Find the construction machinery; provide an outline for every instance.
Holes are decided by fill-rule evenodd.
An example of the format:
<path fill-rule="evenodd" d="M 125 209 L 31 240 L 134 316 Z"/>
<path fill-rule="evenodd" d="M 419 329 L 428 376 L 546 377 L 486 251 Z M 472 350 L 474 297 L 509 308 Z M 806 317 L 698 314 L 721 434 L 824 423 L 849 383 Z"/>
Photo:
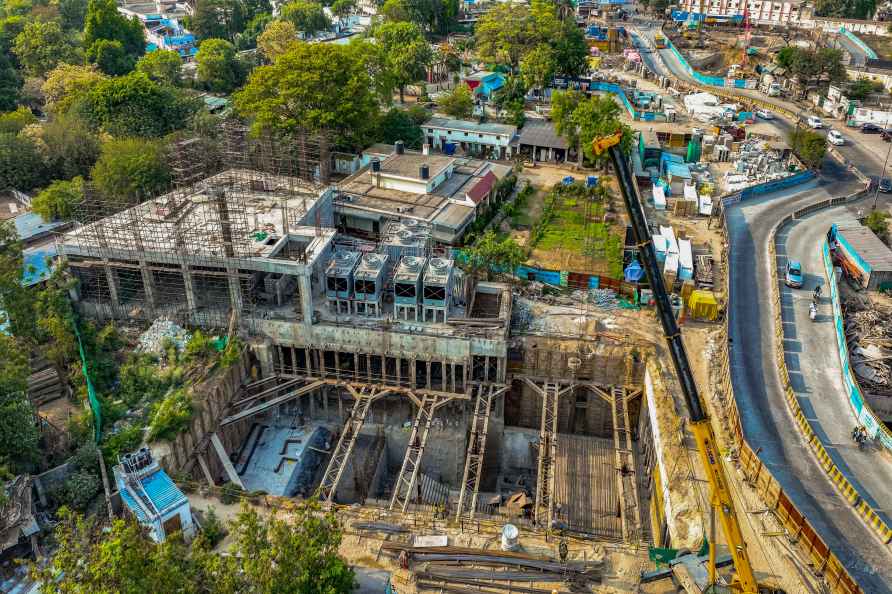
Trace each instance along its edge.
<path fill-rule="evenodd" d="M 735 569 L 732 590 L 748 594 L 759 594 L 760 590 L 750 561 L 712 427 L 698 392 L 679 329 L 659 267 L 652 238 L 627 160 L 621 149 L 622 131 L 612 135 L 595 139 L 592 144 L 593 152 L 598 155 L 608 152 L 617 176 L 641 261 L 650 284 L 663 330 L 690 417 L 690 424 L 711 489 L 711 504 L 719 518 Z M 710 591 L 716 591 L 716 554 L 714 538 L 709 541 L 708 583 Z"/>

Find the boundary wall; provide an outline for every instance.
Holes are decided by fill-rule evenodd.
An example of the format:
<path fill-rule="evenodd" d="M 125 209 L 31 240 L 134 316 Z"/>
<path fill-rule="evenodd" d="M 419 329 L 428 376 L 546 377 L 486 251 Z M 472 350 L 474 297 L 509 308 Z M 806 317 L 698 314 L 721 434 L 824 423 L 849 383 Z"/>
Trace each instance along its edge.
<path fill-rule="evenodd" d="M 693 79 L 701 84 L 712 87 L 750 89 L 755 89 L 757 85 L 756 79 L 739 79 L 727 78 L 705 75 L 694 69 L 683 55 L 679 51 L 668 37 L 664 36 L 666 40 L 666 45 L 671 51 L 684 69 Z"/>
<path fill-rule="evenodd" d="M 843 379 L 849 401 L 860 423 L 865 427 L 872 438 L 878 439 L 882 446 L 892 452 L 892 434 L 879 419 L 862 395 L 860 385 L 851 368 L 844 328 L 844 317 L 842 313 L 838 284 L 830 254 L 828 242 L 825 240 L 822 244 L 822 258 L 830 287 L 830 291 L 839 356 L 842 369 Z"/>

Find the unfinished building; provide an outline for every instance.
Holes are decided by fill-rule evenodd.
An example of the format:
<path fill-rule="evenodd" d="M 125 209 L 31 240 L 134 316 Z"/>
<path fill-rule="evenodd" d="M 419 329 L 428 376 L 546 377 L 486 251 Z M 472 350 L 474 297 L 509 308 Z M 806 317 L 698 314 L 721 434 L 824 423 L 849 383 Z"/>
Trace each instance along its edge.
<path fill-rule="evenodd" d="M 320 182 L 318 166 L 256 163 L 233 152 L 201 176 L 181 176 L 173 191 L 87 219 L 58 242 L 78 282 L 73 291 L 79 310 L 89 316 L 127 320 L 166 317 L 185 325 L 236 331 L 250 344 L 255 374 L 222 407 L 215 403 L 201 418 L 201 435 L 190 436 L 171 471 L 192 473 L 196 478 L 280 496 L 317 496 L 327 503 L 360 503 L 400 511 L 435 505 L 458 519 L 491 516 L 543 526 L 556 526 L 602 539 L 639 543 L 649 540 L 654 457 L 643 391 L 643 361 L 621 339 L 599 336 L 568 338 L 512 330 L 513 289 L 509 284 L 480 281 L 463 273 L 450 250 L 435 250 L 427 240 L 395 241 L 402 231 L 422 236 L 426 226 L 417 220 L 393 222 L 379 242 L 360 241 L 335 230 L 336 190 Z"/>

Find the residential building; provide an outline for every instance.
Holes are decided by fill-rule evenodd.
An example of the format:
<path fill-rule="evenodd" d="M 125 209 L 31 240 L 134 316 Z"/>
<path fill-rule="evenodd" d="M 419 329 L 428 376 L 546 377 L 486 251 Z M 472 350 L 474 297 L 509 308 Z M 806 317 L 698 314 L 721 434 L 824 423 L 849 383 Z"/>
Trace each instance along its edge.
<path fill-rule="evenodd" d="M 375 240 L 381 239 L 388 224 L 393 221 L 410 220 L 430 228 L 432 242 L 450 246 L 458 243 L 482 204 L 488 203 L 495 183 L 510 173 L 511 167 L 476 159 L 435 154 L 407 150 L 398 141 L 390 154 L 384 154 L 389 145 L 375 145 L 370 149 L 371 155 L 364 155 L 361 161 L 368 164 L 339 184 L 334 204 L 337 229 L 352 235 Z"/>
<path fill-rule="evenodd" d="M 486 100 L 491 100 L 494 93 L 503 86 L 505 82 L 505 78 L 501 73 L 486 71 L 479 71 L 470 74 L 464 77 L 463 81 L 469 86 L 476 96 L 481 97 Z"/>
<path fill-rule="evenodd" d="M 156 542 L 162 542 L 175 532 L 181 532 L 188 541 L 195 535 L 195 528 L 188 499 L 173 482 L 167 474 L 153 458 L 148 448 L 142 448 L 137 452 L 125 455 L 120 459 L 121 463 L 113 468 L 113 474 L 123 503 L 141 525 L 148 529 L 150 537 Z"/>
<path fill-rule="evenodd" d="M 451 145 L 471 154 L 484 156 L 502 160 L 511 158 L 512 154 L 511 144 L 517 132 L 517 127 L 512 125 L 493 123 L 477 123 L 472 121 L 434 117 L 425 122 L 422 127 L 426 143 L 435 149 L 443 151 Z"/>
<path fill-rule="evenodd" d="M 195 36 L 183 27 L 180 20 L 186 13 L 184 6 L 174 3 L 154 2 L 156 3 L 126 3 L 118 8 L 119 12 L 129 17 L 136 17 L 142 24 L 145 30 L 147 45 L 145 49 L 149 52 L 159 49 L 177 51 L 184 60 L 188 60 L 194 57 L 198 50 Z"/>
<path fill-rule="evenodd" d="M 564 163 L 569 159 L 570 146 L 566 139 L 557 134 L 553 123 L 545 120 L 527 120 L 515 142 L 516 150 L 521 154 L 528 157 L 535 162 L 545 162 Z"/>
<path fill-rule="evenodd" d="M 750 22 L 756 24 L 771 24 L 796 25 L 800 20 L 805 3 L 801 0 L 783 0 L 779 1 L 765 0 L 680 0 L 679 10 L 694 15 L 704 15 L 707 20 L 711 17 L 722 17 L 726 18 L 741 17 L 747 12 Z"/>

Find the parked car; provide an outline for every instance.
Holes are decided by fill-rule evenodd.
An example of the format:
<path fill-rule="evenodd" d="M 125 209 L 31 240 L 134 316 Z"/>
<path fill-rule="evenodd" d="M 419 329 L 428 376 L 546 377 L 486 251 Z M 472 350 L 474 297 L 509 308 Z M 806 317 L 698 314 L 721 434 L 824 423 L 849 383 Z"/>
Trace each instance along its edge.
<path fill-rule="evenodd" d="M 841 133 L 836 130 L 832 129 L 828 133 L 827 138 L 828 142 L 836 146 L 841 146 L 845 144 L 845 140 Z"/>
<path fill-rule="evenodd" d="M 773 120 L 774 118 L 773 113 L 765 109 L 760 109 L 755 112 L 756 116 L 762 119 L 767 120 Z"/>
<path fill-rule="evenodd" d="M 883 128 L 876 124 L 875 124 L 869 122 L 862 125 L 860 129 L 862 133 L 867 134 L 879 134 L 883 132 Z"/>
<path fill-rule="evenodd" d="M 788 260 L 787 262 L 785 274 L 785 284 L 792 288 L 801 288 L 803 285 L 802 264 L 797 260 Z"/>
<path fill-rule="evenodd" d="M 885 193 L 892 193 L 892 179 L 885 177 L 879 180 L 878 187 L 878 191 Z"/>
<path fill-rule="evenodd" d="M 808 126 L 814 129 L 819 129 L 823 128 L 823 122 L 819 117 L 815 116 L 808 116 L 806 121 Z"/>

